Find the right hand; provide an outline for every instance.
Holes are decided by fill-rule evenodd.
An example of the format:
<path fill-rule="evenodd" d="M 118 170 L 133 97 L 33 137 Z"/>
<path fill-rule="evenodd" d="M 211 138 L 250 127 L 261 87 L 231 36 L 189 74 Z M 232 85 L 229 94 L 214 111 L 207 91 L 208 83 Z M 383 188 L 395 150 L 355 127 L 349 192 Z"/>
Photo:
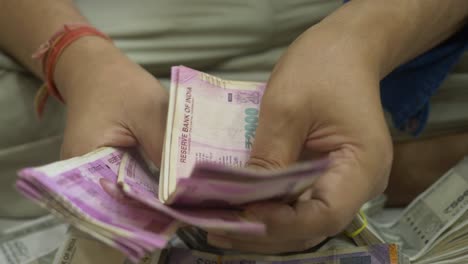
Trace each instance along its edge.
<path fill-rule="evenodd" d="M 378 72 L 360 50 L 367 45 L 356 39 L 357 45 L 350 45 L 350 38 L 343 38 L 336 28 L 323 27 L 319 25 L 308 30 L 295 41 L 277 63 L 268 83 L 261 105 L 258 126 L 249 162 L 249 167 L 264 170 L 285 168 L 298 161 L 301 154 L 306 153 L 319 157 L 327 156 L 330 162 L 328 169 L 322 174 L 299 200 L 292 204 L 269 202 L 264 202 L 247 206 L 244 214 L 252 219 L 263 222 L 267 227 L 267 234 L 262 236 L 243 234 L 224 234 L 209 233 L 208 240 L 211 244 L 219 247 L 265 254 L 303 251 L 340 232 L 348 225 L 364 203 L 379 194 L 385 189 L 392 162 L 392 144 L 380 102 Z"/>
<path fill-rule="evenodd" d="M 57 86 L 65 100 L 67 109 L 66 118 L 66 125 L 62 149 L 62 159 L 84 154 L 97 148 L 105 146 L 120 147 L 131 147 L 140 145 L 151 160 L 159 167 L 161 159 L 168 100 L 168 93 L 154 77 L 129 59 L 109 42 L 98 38 L 83 38 L 72 44 L 63 54 L 56 67 L 55 78 Z"/>

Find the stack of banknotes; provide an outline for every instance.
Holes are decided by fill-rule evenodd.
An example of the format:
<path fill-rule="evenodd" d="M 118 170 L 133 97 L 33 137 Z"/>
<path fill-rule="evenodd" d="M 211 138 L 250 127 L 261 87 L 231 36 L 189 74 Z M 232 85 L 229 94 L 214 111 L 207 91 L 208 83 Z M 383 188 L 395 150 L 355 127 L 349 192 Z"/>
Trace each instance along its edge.
<path fill-rule="evenodd" d="M 244 204 L 268 200 L 292 202 L 321 175 L 328 165 L 326 159 L 303 162 L 283 170 L 267 171 L 252 171 L 245 168 L 255 135 L 260 103 L 265 87 L 263 83 L 228 81 L 182 66 L 172 68 L 170 98 L 163 157 L 159 171 L 136 149 L 102 148 L 86 155 L 42 166 L 21 170 L 16 186 L 19 191 L 80 231 L 127 256 L 127 262 L 156 263 L 343 263 L 406 263 L 406 255 L 418 263 L 453 263 L 440 261 L 448 259 L 460 259 L 468 245 L 468 241 L 459 235 L 466 231 L 463 215 L 468 207 L 468 161 L 463 161 L 411 205 L 397 222 L 387 225 L 378 223 L 366 218 L 366 212 L 371 214 L 376 206 L 366 209 L 354 219 L 347 231 L 355 242 L 337 243 L 332 240 L 323 245 L 320 252 L 310 252 L 285 256 L 259 256 L 220 251 L 207 245 L 204 230 L 213 229 L 263 234 L 266 228 L 262 223 L 252 222 L 244 218 L 240 209 Z M 177 233 L 190 248 L 162 250 Z M 375 204 L 383 206 L 382 199 Z"/>
<path fill-rule="evenodd" d="M 185 247 L 175 246 L 156 251 L 144 257 L 138 264 L 164 264 L 168 263 L 177 264 L 209 264 L 213 263 L 226 264 L 240 263 L 249 264 L 281 264 L 299 264 L 303 263 L 312 264 L 365 264 L 369 263 L 382 264 L 409 263 L 408 259 L 403 256 L 397 245 L 391 244 L 381 244 L 357 247 L 347 237 L 339 236 L 329 240 L 323 245 L 313 251 L 284 255 L 278 255 L 274 256 L 239 253 L 215 253 L 189 249 Z M 90 264 L 101 263 L 124 264 L 131 264 L 131 262 L 120 253 L 107 248 L 83 234 L 76 232 L 72 232 L 64 245 L 59 251 L 53 264 Z"/>
<path fill-rule="evenodd" d="M 348 229 L 351 232 L 357 229 L 367 222 L 367 228 L 353 239 L 359 245 L 368 245 L 386 242 L 400 245 L 405 255 L 409 257 L 412 263 L 422 264 L 449 263 L 468 263 L 468 158 L 467 156 L 454 167 L 447 172 L 435 183 L 418 197 L 406 208 L 398 219 L 391 223 L 378 223 L 371 218 L 365 219 L 360 215 L 356 217 Z"/>
<path fill-rule="evenodd" d="M 0 264 L 51 264 L 56 254 L 57 250 L 63 243 L 66 238 L 67 225 L 52 215 L 48 215 L 43 217 L 18 225 L 0 232 Z"/>

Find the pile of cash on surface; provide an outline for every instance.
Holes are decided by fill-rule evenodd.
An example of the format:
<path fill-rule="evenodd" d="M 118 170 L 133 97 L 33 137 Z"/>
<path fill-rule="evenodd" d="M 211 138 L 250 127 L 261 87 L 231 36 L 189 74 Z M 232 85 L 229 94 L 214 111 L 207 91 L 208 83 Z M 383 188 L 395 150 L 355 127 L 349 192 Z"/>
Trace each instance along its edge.
<path fill-rule="evenodd" d="M 342 237 L 331 239 L 311 251 L 279 256 L 246 255 L 234 252 L 222 252 L 208 246 L 202 229 L 214 229 L 262 234 L 266 226 L 257 222 L 251 222 L 241 217 L 241 205 L 268 200 L 292 202 L 321 175 L 328 165 L 326 159 L 303 162 L 286 169 L 268 172 L 252 171 L 245 168 L 253 141 L 258 120 L 259 106 L 266 85 L 261 83 L 228 81 L 182 66 L 172 68 L 170 98 L 163 158 L 159 172 L 154 170 L 152 164 L 135 149 L 102 148 L 86 155 L 42 166 L 21 170 L 16 186 L 20 192 L 72 226 L 74 230 L 56 255 L 55 263 L 282 263 L 337 263 L 341 264 L 398 263 L 462 263 L 468 247 L 468 239 L 464 237 L 466 213 L 468 206 L 468 161 L 464 160 L 411 204 L 394 224 L 380 224 L 365 215 L 376 209 L 366 209 L 354 219 L 347 231 L 354 239 Z M 112 262 L 91 261 L 86 253 L 80 252 L 80 245 L 91 250 L 100 247 L 88 245 L 96 243 L 114 250 Z M 170 242 L 177 234 L 189 247 L 173 247 Z M 99 254 L 93 257 L 104 257 L 104 247 Z M 447 259 L 462 262 L 446 262 Z M 382 200 L 375 203 L 383 206 Z"/>
<path fill-rule="evenodd" d="M 399 244 L 405 255 L 409 257 L 411 263 L 423 264 L 446 263 L 468 263 L 468 157 L 466 157 L 446 173 L 435 183 L 418 197 L 406 208 L 398 219 L 391 223 L 379 223 L 358 215 L 353 221 L 348 230 L 350 232 L 362 226 L 367 221 L 367 228 L 353 239 L 359 245 L 371 245 L 385 242 Z"/>
<path fill-rule="evenodd" d="M 67 225 L 52 215 L 48 215 L 43 217 L 23 223 L 7 229 L 0 231 L 0 264 L 51 264 L 56 256 L 57 249 L 61 246 L 66 238 Z"/>

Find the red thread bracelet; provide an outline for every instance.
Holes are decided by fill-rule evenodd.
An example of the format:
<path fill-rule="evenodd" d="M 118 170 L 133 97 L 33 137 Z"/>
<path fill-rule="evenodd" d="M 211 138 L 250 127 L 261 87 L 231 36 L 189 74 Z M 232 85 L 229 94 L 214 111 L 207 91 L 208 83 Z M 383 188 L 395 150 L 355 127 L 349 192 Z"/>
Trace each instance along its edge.
<path fill-rule="evenodd" d="M 53 35 L 49 41 L 40 46 L 36 53 L 33 54 L 33 58 L 41 58 L 42 60 L 44 74 L 45 84 L 41 87 L 36 95 L 35 102 L 35 108 L 39 118 L 42 116 L 49 94 L 57 98 L 60 102 L 65 103 L 64 99 L 55 85 L 53 78 L 54 76 L 55 66 L 62 52 L 72 43 L 81 37 L 90 36 L 97 36 L 108 40 L 112 40 L 108 36 L 93 27 L 86 25 L 80 25 L 76 24 L 74 25 L 64 25 L 63 29 Z"/>

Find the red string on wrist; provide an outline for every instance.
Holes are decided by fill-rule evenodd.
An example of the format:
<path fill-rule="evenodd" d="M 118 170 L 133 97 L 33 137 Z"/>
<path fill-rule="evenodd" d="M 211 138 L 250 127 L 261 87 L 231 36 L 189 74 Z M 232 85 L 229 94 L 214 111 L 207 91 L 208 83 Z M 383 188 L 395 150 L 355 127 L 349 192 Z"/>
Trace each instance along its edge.
<path fill-rule="evenodd" d="M 36 95 L 35 102 L 35 108 L 39 119 L 41 118 L 49 95 L 51 95 L 58 99 L 61 103 L 66 103 L 56 86 L 54 80 L 54 73 L 56 64 L 60 56 L 67 47 L 79 38 L 87 36 L 97 36 L 108 40 L 112 40 L 109 37 L 95 28 L 88 25 L 75 24 L 69 25 L 64 25 L 64 27 L 52 36 L 50 40 L 40 46 L 38 50 L 31 56 L 35 59 L 42 59 L 43 70 L 45 83 L 39 90 Z"/>

